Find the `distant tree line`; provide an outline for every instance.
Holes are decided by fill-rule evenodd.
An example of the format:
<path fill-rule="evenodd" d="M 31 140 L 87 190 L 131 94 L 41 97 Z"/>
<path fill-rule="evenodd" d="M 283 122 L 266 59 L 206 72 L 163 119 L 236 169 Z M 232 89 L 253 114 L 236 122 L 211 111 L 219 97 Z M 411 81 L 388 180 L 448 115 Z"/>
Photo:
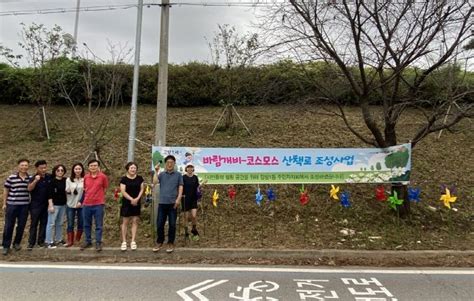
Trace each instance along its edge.
<path fill-rule="evenodd" d="M 188 106 L 211 106 L 220 105 L 226 102 L 231 88 L 235 104 L 246 105 L 279 104 L 309 102 L 325 102 L 325 94 L 320 91 L 322 84 L 328 90 L 332 90 L 338 102 L 343 105 L 356 105 L 357 98 L 342 76 L 337 76 L 338 72 L 336 66 L 323 62 L 300 63 L 284 60 L 271 64 L 252 66 L 236 67 L 231 70 L 211 64 L 195 62 L 177 65 L 173 64 L 169 66 L 169 81 L 168 104 L 173 107 Z M 72 60 L 61 56 L 53 63 L 48 63 L 41 67 L 46 69 L 50 94 L 50 103 L 62 105 L 68 103 L 62 91 L 67 91 L 77 105 L 86 105 L 91 97 L 92 102 L 99 100 L 106 91 L 100 91 L 108 85 L 102 81 L 111 81 L 109 74 L 114 74 L 115 84 L 120 86 L 116 100 L 118 104 L 127 104 L 131 101 L 133 66 L 128 64 L 107 64 L 81 60 Z M 20 68 L 0 63 L 0 104 L 17 104 L 36 103 L 32 98 L 35 93 L 29 90 L 29 84 L 37 71 L 28 67 Z M 420 90 L 419 98 L 426 99 L 426 106 L 435 105 L 445 97 L 444 91 L 448 85 L 454 85 L 465 91 L 472 91 L 474 84 L 474 75 L 471 71 L 467 73 L 458 66 L 449 65 L 433 73 Z M 140 69 L 139 104 L 156 104 L 158 69 L 158 65 L 142 65 Z M 90 75 L 92 86 L 90 91 L 84 90 L 83 80 L 85 73 Z M 473 93 L 466 93 L 458 102 L 474 103 Z M 373 92 L 370 96 L 370 104 L 381 105 L 380 96 Z M 229 84 L 229 71 L 235 75 Z M 415 78 L 415 70 L 408 69 L 408 73 L 413 72 Z"/>

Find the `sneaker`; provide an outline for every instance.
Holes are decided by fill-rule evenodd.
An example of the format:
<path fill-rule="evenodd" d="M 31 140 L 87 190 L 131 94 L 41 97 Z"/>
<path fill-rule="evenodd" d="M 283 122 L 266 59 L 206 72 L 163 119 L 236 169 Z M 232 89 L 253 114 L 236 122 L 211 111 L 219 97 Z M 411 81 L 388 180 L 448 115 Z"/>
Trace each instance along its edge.
<path fill-rule="evenodd" d="M 132 241 L 131 244 L 131 250 L 137 250 L 137 245 L 135 241 Z"/>
<path fill-rule="evenodd" d="M 96 247 L 95 248 L 97 252 L 101 252 L 102 250 L 102 244 L 103 243 L 99 242 L 97 244 L 96 242 Z"/>
<path fill-rule="evenodd" d="M 22 247 L 21 248 L 20 244 L 14 244 L 13 247 L 15 251 L 20 251 Z"/>
<path fill-rule="evenodd" d="M 194 236 L 199 236 L 199 232 L 198 232 L 197 228 L 193 228 L 191 232 Z"/>
<path fill-rule="evenodd" d="M 167 244 L 166 252 L 168 253 L 172 253 L 174 250 L 174 244 L 170 243 Z"/>
<path fill-rule="evenodd" d="M 50 249 L 56 249 L 57 247 L 55 244 L 51 243 L 49 244 L 48 244 L 47 248 Z"/>
<path fill-rule="evenodd" d="M 88 242 L 84 241 L 80 247 L 80 250 L 84 250 L 84 249 L 92 247 L 92 243 L 90 242 Z"/>
<path fill-rule="evenodd" d="M 3 252 L 1 253 L 5 256 L 8 255 L 9 251 L 9 248 L 3 248 Z"/>
<path fill-rule="evenodd" d="M 32 250 L 34 247 L 34 245 L 30 244 L 27 246 L 27 250 L 29 251 L 33 251 Z"/>
<path fill-rule="evenodd" d="M 153 249 L 152 250 L 153 252 L 157 252 L 163 247 L 163 243 L 157 243 Z"/>
<path fill-rule="evenodd" d="M 121 251 L 126 251 L 127 249 L 127 242 L 123 241 L 125 242 L 122 242 L 121 247 L 120 246 Z"/>

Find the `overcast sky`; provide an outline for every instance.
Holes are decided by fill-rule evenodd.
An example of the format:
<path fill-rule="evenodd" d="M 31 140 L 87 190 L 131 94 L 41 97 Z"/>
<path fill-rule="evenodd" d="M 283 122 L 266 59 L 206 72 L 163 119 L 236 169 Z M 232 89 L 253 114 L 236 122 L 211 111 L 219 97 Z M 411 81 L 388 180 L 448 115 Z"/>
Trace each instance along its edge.
<path fill-rule="evenodd" d="M 227 24 L 234 25 L 239 32 L 254 31 L 250 24 L 255 21 L 255 8 L 237 7 L 175 6 L 170 9 L 170 31 L 169 60 L 173 63 L 185 63 L 191 61 L 210 61 L 210 56 L 205 37 L 212 39 L 218 24 Z M 115 44 L 120 43 L 133 47 L 135 41 L 136 19 L 137 12 L 135 8 L 106 11 L 97 11 L 81 12 L 79 20 L 78 41 L 81 46 L 84 41 L 99 57 L 106 59 L 110 57 L 107 50 L 107 39 Z M 22 27 L 20 23 L 30 24 L 34 22 L 38 24 L 45 24 L 49 29 L 55 24 L 60 25 L 64 31 L 73 34 L 75 13 L 37 14 L 14 16 L 0 16 L 0 43 L 19 52 L 18 43 L 21 39 L 19 35 Z M 158 6 L 144 7 L 143 14 L 141 60 L 141 64 L 153 64 L 158 62 L 160 11 Z M 0 12 L 34 10 L 53 8 L 75 8 L 77 0 L 39 0 L 35 1 L 21 0 L 0 0 Z M 102 5 L 112 5 L 137 4 L 138 0 L 81 0 L 81 7 L 88 7 Z M 235 3 L 243 0 L 173 0 L 169 2 L 201 3 L 230 2 Z M 161 0 L 144 0 L 144 3 L 159 3 Z"/>

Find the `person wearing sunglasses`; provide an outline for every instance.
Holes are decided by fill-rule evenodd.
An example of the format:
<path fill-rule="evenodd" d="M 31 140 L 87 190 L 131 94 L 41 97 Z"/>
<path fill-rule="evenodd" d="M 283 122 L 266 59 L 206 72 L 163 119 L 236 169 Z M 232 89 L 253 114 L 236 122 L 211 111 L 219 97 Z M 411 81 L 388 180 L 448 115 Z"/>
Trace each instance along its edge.
<path fill-rule="evenodd" d="M 71 171 L 71 175 L 66 180 L 67 208 L 66 207 L 67 225 L 67 242 L 66 247 L 70 247 L 74 245 L 74 241 L 80 242 L 82 236 L 83 230 L 83 216 L 81 202 L 83 196 L 84 184 L 84 177 L 85 173 L 83 165 L 80 163 L 75 163 L 72 167 Z M 74 234 L 75 224 L 76 219 L 77 221 L 77 230 Z"/>
<path fill-rule="evenodd" d="M 66 169 L 64 165 L 61 164 L 54 166 L 52 171 L 53 177 L 51 182 L 48 203 L 48 219 L 46 233 L 46 242 L 48 249 L 53 249 L 60 245 L 66 244 L 62 238 L 62 226 L 66 209 L 66 204 L 67 200 L 66 195 L 66 179 L 65 177 Z M 54 241 L 53 239 L 53 227 L 54 229 Z"/>

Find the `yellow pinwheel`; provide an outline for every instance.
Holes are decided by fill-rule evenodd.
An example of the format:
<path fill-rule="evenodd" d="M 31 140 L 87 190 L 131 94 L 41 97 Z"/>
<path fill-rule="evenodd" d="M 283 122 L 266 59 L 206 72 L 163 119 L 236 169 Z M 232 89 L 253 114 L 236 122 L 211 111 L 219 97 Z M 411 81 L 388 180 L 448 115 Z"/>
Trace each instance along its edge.
<path fill-rule="evenodd" d="M 219 193 L 218 195 L 217 190 L 215 190 L 212 197 L 212 202 L 214 207 L 217 207 L 217 203 L 219 199 Z"/>
<path fill-rule="evenodd" d="M 150 185 L 146 185 L 145 190 L 145 194 L 146 196 L 151 195 L 151 189 Z"/>
<path fill-rule="evenodd" d="M 330 196 L 330 198 L 332 198 L 336 200 L 339 200 L 338 193 L 340 189 L 338 185 L 338 187 L 336 187 L 333 185 L 331 185 Z"/>
<path fill-rule="evenodd" d="M 457 197 L 453 196 L 451 196 L 450 190 L 447 188 L 445 188 L 445 194 L 442 195 L 440 199 L 440 200 L 444 202 L 444 205 L 450 209 L 451 209 L 451 203 L 454 203 L 456 201 Z"/>

